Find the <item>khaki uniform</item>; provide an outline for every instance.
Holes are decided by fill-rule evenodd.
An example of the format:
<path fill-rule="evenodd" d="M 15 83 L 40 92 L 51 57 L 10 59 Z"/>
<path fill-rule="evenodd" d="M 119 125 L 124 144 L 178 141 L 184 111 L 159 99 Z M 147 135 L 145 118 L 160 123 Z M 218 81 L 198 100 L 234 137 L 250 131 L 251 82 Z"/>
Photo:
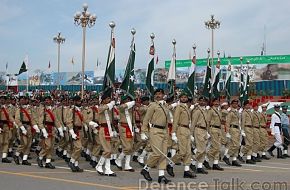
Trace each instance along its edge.
<path fill-rule="evenodd" d="M 12 131 L 14 127 L 13 126 L 14 119 L 11 113 L 7 107 L 5 106 L 1 106 L 0 111 L 0 126 L 1 130 L 0 137 L 0 148 L 2 148 L 2 153 L 8 153 L 9 143 L 10 140 L 12 136 L 11 130 Z"/>
<path fill-rule="evenodd" d="M 231 109 L 228 113 L 226 117 L 226 126 L 228 130 L 230 135 L 231 135 L 231 139 L 230 139 L 228 144 L 227 145 L 228 150 L 229 148 L 228 155 L 230 155 L 232 157 L 238 157 L 239 150 L 240 146 L 240 129 L 239 122 L 240 118 L 239 117 L 239 113 L 237 110 Z"/>
<path fill-rule="evenodd" d="M 135 119 L 136 127 L 138 128 L 139 132 L 140 133 L 136 133 L 135 131 L 135 135 L 133 147 L 134 152 L 136 152 L 142 147 L 144 148 L 146 145 L 146 141 L 141 140 L 141 135 L 140 135 L 142 131 L 141 132 L 141 127 L 145 114 L 146 114 L 147 106 L 143 105 L 140 107 L 136 107 L 135 110 Z"/>
<path fill-rule="evenodd" d="M 208 153 L 208 157 L 211 161 L 215 160 L 219 160 L 221 144 L 221 138 L 222 134 L 221 129 L 222 115 L 221 111 L 216 108 L 217 107 L 213 107 L 208 111 L 209 125 L 209 133 L 211 137 L 211 144 Z"/>
<path fill-rule="evenodd" d="M 147 161 L 147 165 L 152 168 L 153 167 L 158 165 L 159 169 L 162 170 L 166 169 L 166 160 L 164 156 L 159 152 L 162 151 L 162 153 L 166 155 L 167 154 L 168 138 L 168 130 L 167 126 L 168 122 L 168 113 L 169 111 L 166 105 L 156 101 L 151 103 L 150 103 L 145 116 L 143 122 L 141 130 L 146 134 L 148 134 L 148 127 L 150 122 L 152 125 L 149 132 L 149 141 L 152 149 L 152 153 L 149 157 Z"/>
<path fill-rule="evenodd" d="M 252 155 L 253 149 L 253 132 L 252 113 L 248 110 L 243 110 L 242 117 L 241 127 L 245 132 L 246 135 L 245 140 L 245 145 L 243 149 L 243 154 L 247 155 L 248 156 Z"/>
<path fill-rule="evenodd" d="M 253 117 L 252 116 L 253 130 L 253 153 L 258 153 L 260 146 L 260 115 L 257 111 L 253 111 L 252 115 Z"/>
<path fill-rule="evenodd" d="M 20 144 L 17 149 L 17 153 L 24 153 L 22 154 L 27 155 L 29 154 L 32 142 L 32 126 L 36 124 L 37 123 L 35 119 L 35 117 L 33 117 L 32 110 L 29 106 L 18 106 L 20 107 L 16 109 L 15 117 L 15 121 L 16 123 L 19 127 L 24 126 L 24 127 L 27 131 L 27 133 L 25 136 L 19 128 L 20 138 Z"/>
<path fill-rule="evenodd" d="M 191 118 L 192 118 L 192 124 L 194 136 L 195 139 L 197 152 L 196 153 L 196 160 L 199 164 L 204 162 L 205 157 L 206 153 L 206 146 L 208 141 L 207 136 L 208 127 L 207 120 L 208 122 L 207 111 L 205 108 L 198 106 L 197 108 L 193 110 Z"/>
<path fill-rule="evenodd" d="M 222 109 L 221 112 L 221 143 L 222 145 L 226 145 L 228 142 L 228 138 L 226 136 L 227 131 L 228 133 L 229 128 L 226 128 L 226 117 L 228 113 L 228 111 L 224 109 Z"/>
<path fill-rule="evenodd" d="M 65 123 L 66 123 L 66 118 L 68 118 L 67 113 L 68 115 L 69 111 L 70 108 L 66 106 L 60 106 L 56 108 L 57 116 L 58 120 L 62 126 L 63 128 L 64 133 L 64 137 L 60 139 L 59 146 L 62 150 L 67 150 L 65 151 L 71 150 L 69 134 L 68 129 Z M 70 152 L 71 154 L 71 151 Z"/>
<path fill-rule="evenodd" d="M 133 116 L 133 108 L 128 109 L 128 108 L 127 104 L 123 104 L 119 106 L 119 112 L 120 116 L 119 125 L 119 131 L 120 139 L 122 146 L 122 150 L 125 155 L 130 155 L 133 153 L 133 149 L 134 137 L 132 134 L 133 130 L 134 130 L 133 126 L 135 125 L 135 120 Z M 126 116 L 126 110 L 128 114 L 127 117 L 129 117 L 131 122 L 132 129 L 130 130 L 128 122 Z"/>
<path fill-rule="evenodd" d="M 191 133 L 190 127 L 191 123 L 191 114 L 187 104 L 183 103 L 180 103 L 176 108 L 174 113 L 173 122 L 173 128 L 172 132 L 177 134 L 176 135 L 178 140 L 178 152 L 173 156 L 172 161 L 175 163 L 183 162 L 185 166 L 189 166 L 191 162 L 192 153 L 191 152 L 191 137 L 190 139 Z"/>
<path fill-rule="evenodd" d="M 265 113 L 259 113 L 260 117 L 260 131 L 259 136 L 260 134 L 260 144 L 259 151 L 264 152 L 266 152 L 268 144 L 268 140 L 267 123 L 267 114 Z"/>
<path fill-rule="evenodd" d="M 46 130 L 48 134 L 48 138 L 46 138 L 42 139 L 41 146 L 42 148 L 40 154 L 39 152 L 39 157 L 41 158 L 46 157 L 47 159 L 51 159 L 53 155 L 54 145 L 56 132 L 57 128 L 61 127 L 61 126 L 57 117 L 57 113 L 55 108 L 49 109 L 51 108 L 45 107 L 40 110 L 39 109 L 38 120 L 39 130 L 45 129 Z"/>
<path fill-rule="evenodd" d="M 84 119 L 83 123 L 84 121 L 83 133 L 84 135 L 82 139 L 82 147 L 85 149 L 89 149 L 91 152 L 92 148 L 92 144 L 93 140 L 92 139 L 91 132 L 92 132 L 89 126 L 89 120 L 88 120 L 90 116 L 90 115 L 92 112 L 91 108 L 87 107 L 83 107 L 82 112 L 82 114 Z"/>
<path fill-rule="evenodd" d="M 17 138 L 17 129 L 14 125 L 13 127 L 10 127 L 9 144 L 9 149 L 12 149 L 13 147 L 13 145 L 15 141 Z M 14 119 L 12 120 L 15 120 L 15 116 L 16 110 L 17 107 L 13 105 L 9 105 L 8 108 L 10 116 Z"/>

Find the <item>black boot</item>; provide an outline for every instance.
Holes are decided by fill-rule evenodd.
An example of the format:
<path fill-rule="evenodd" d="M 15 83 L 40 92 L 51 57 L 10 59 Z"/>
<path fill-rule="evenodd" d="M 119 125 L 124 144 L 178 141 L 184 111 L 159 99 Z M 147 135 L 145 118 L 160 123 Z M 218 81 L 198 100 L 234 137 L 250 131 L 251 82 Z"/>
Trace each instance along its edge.
<path fill-rule="evenodd" d="M 116 165 L 114 166 L 118 165 L 115 163 L 115 159 L 111 159 L 110 162 L 111 165 Z"/>
<path fill-rule="evenodd" d="M 14 155 L 13 158 L 15 163 L 18 165 L 20 164 L 19 157 L 19 156 Z"/>
<path fill-rule="evenodd" d="M 266 160 L 270 160 L 270 158 L 265 155 L 262 155 L 261 159 Z"/>
<path fill-rule="evenodd" d="M 257 157 L 259 156 L 255 157 L 255 161 L 257 162 L 261 162 L 263 161 L 259 158 Z"/>
<path fill-rule="evenodd" d="M 42 160 L 38 158 L 37 159 L 38 166 L 42 168 L 43 166 Z"/>
<path fill-rule="evenodd" d="M 277 147 L 275 145 L 271 145 L 273 146 L 271 147 L 266 151 L 268 152 L 270 156 L 274 157 L 273 150 Z"/>
<path fill-rule="evenodd" d="M 91 159 L 90 164 L 92 167 L 93 168 L 95 168 L 97 166 L 97 162 L 92 160 Z"/>
<path fill-rule="evenodd" d="M 11 157 L 12 159 L 13 155 L 13 152 L 11 151 L 12 152 L 8 152 L 7 157 Z"/>
<path fill-rule="evenodd" d="M 83 169 L 79 168 L 79 166 L 75 166 L 76 172 L 80 172 L 80 173 L 84 171 Z"/>
<path fill-rule="evenodd" d="M 256 164 L 256 162 L 251 159 L 247 159 L 246 162 L 246 164 Z"/>
<path fill-rule="evenodd" d="M 7 158 L 2 158 L 2 163 L 11 163 L 12 161 Z"/>
<path fill-rule="evenodd" d="M 225 155 L 223 158 L 223 160 L 227 165 L 231 166 L 231 164 L 229 160 L 229 157 L 228 159 Z"/>
<path fill-rule="evenodd" d="M 88 154 L 87 153 L 85 157 L 86 161 L 90 162 L 88 161 L 91 161 L 91 156 Z"/>
<path fill-rule="evenodd" d="M 242 166 L 237 160 L 233 160 L 235 161 L 232 161 L 232 166 L 241 167 Z"/>
<path fill-rule="evenodd" d="M 205 160 L 203 163 L 204 167 L 209 170 L 213 169 L 212 168 L 209 164 L 209 162 Z"/>
<path fill-rule="evenodd" d="M 281 148 L 277 148 L 277 158 L 280 159 L 285 159 L 287 158 L 282 155 L 282 151 Z"/>
<path fill-rule="evenodd" d="M 51 163 L 46 163 L 45 166 L 45 168 L 54 169 L 55 169 L 55 165 L 54 167 Z"/>
<path fill-rule="evenodd" d="M 168 174 L 173 177 L 175 176 L 173 169 L 173 168 L 169 163 L 166 168 Z"/>
<path fill-rule="evenodd" d="M 213 164 L 212 170 L 213 169 L 214 170 L 223 171 L 225 169 L 221 168 L 218 164 Z"/>
<path fill-rule="evenodd" d="M 158 179 L 158 183 L 162 183 L 167 184 L 172 181 L 168 180 L 165 176 L 159 176 Z"/>
<path fill-rule="evenodd" d="M 152 181 L 152 179 L 148 171 L 144 169 L 142 169 L 140 173 L 141 173 L 141 176 L 142 174 L 147 181 Z"/>
<path fill-rule="evenodd" d="M 75 168 L 74 163 L 70 162 L 69 161 L 68 165 L 70 168 L 72 172 L 77 172 L 76 167 Z"/>
<path fill-rule="evenodd" d="M 31 166 L 31 162 L 30 164 L 27 160 L 23 160 L 22 162 L 22 166 L 23 165 Z"/>
<path fill-rule="evenodd" d="M 245 163 L 245 161 L 239 154 L 238 159 L 241 163 Z"/>
<path fill-rule="evenodd" d="M 193 173 L 189 171 L 184 171 L 184 176 L 182 177 L 187 178 L 196 178 L 196 174 Z"/>
<path fill-rule="evenodd" d="M 132 161 L 137 162 L 138 162 L 137 158 L 139 157 L 135 155 L 132 157 Z"/>
<path fill-rule="evenodd" d="M 192 164 L 190 165 L 190 169 L 194 172 L 196 172 L 196 166 Z"/>
<path fill-rule="evenodd" d="M 200 174 L 208 174 L 208 172 L 202 168 L 197 168 L 197 173 Z"/>

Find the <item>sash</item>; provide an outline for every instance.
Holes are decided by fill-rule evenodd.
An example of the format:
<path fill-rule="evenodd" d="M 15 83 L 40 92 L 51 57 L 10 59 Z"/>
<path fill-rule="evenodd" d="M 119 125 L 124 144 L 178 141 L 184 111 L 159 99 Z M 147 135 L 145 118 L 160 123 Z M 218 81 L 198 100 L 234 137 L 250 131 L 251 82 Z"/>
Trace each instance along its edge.
<path fill-rule="evenodd" d="M 132 138 L 133 137 L 133 133 L 131 131 L 128 124 L 126 123 L 121 123 L 120 125 L 126 129 L 126 138 Z"/>
<path fill-rule="evenodd" d="M 173 128 L 172 123 L 168 123 L 168 130 L 170 137 L 172 134 L 171 135 Z"/>
<path fill-rule="evenodd" d="M 8 123 L 8 127 L 11 128 L 13 128 L 13 123 L 9 120 L 9 116 L 5 108 L 2 108 L 4 114 Z"/>
<path fill-rule="evenodd" d="M 125 114 L 126 120 L 128 124 L 129 130 L 131 131 L 129 131 L 131 134 L 131 136 L 134 136 L 133 130 L 132 123 L 129 113 L 128 109 L 126 107 L 125 110 Z M 126 129 L 126 134 L 128 138 L 127 129 L 126 127 Z"/>
<path fill-rule="evenodd" d="M 54 126 L 50 124 L 45 124 L 47 127 L 47 132 L 49 137 L 53 136 L 52 135 L 53 128 Z M 50 111 L 52 110 L 46 109 L 45 110 L 45 111 L 49 116 L 51 119 L 53 124 L 55 122 L 55 118 L 52 112 Z"/>
<path fill-rule="evenodd" d="M 24 114 L 28 119 L 30 123 L 31 126 L 31 118 L 29 114 L 26 109 L 20 108 L 20 110 L 23 114 L 24 112 Z"/>
<path fill-rule="evenodd" d="M 111 126 L 111 122 L 109 117 L 108 110 L 105 110 L 104 113 L 105 117 L 108 127 L 109 137 L 113 137 L 112 127 Z"/>
<path fill-rule="evenodd" d="M 79 112 L 81 111 L 75 110 L 75 112 L 81 121 L 82 123 L 84 119 L 83 120 L 83 115 Z"/>

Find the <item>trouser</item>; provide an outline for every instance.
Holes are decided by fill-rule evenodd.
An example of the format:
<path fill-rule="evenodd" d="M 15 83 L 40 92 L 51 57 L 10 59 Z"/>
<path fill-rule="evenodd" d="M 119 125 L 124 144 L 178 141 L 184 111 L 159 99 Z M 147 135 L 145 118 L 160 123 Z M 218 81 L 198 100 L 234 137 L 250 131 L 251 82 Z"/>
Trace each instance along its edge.
<path fill-rule="evenodd" d="M 39 157 L 46 157 L 47 159 L 51 159 L 53 156 L 54 145 L 55 137 L 53 136 L 49 136 L 49 137 L 42 140 L 41 144 L 41 148 L 42 148 L 39 154 Z"/>
<path fill-rule="evenodd" d="M 69 133 L 66 129 L 64 132 L 64 137 L 60 139 L 59 143 L 59 147 L 64 150 L 69 150 L 70 148 L 70 143 L 71 145 L 69 137 Z"/>
<path fill-rule="evenodd" d="M 183 164 L 186 166 L 190 165 L 191 161 L 192 154 L 191 151 L 191 137 L 190 139 L 191 134 L 190 129 L 185 127 L 179 127 L 177 130 L 178 145 L 178 150 L 176 154 L 172 157 L 172 161 L 175 163 L 179 163 L 179 162 L 183 161 Z"/>
<path fill-rule="evenodd" d="M 196 161 L 200 163 L 203 163 L 205 158 L 206 152 L 206 146 L 208 141 L 207 138 L 207 130 L 195 127 L 194 134 L 195 135 L 196 147 L 197 151 L 196 152 Z"/>
<path fill-rule="evenodd" d="M 232 157 L 237 157 L 239 153 L 240 143 L 240 130 L 236 128 L 230 127 L 229 130 L 230 136 L 231 134 L 231 139 L 229 141 L 228 146 L 227 144 L 228 150 L 228 155 L 230 155 Z"/>
<path fill-rule="evenodd" d="M 75 160 L 75 161 L 79 161 L 80 157 L 81 157 L 82 147 L 82 143 L 83 135 L 84 135 L 82 131 L 83 130 L 80 130 L 76 129 L 78 130 L 74 132 L 79 135 L 76 136 L 78 136 L 76 140 L 73 140 L 72 145 L 72 151 L 71 158 Z"/>
<path fill-rule="evenodd" d="M 261 141 L 260 138 L 260 128 L 255 128 L 257 127 L 253 128 L 253 153 L 258 153 L 260 146 Z"/>
<path fill-rule="evenodd" d="M 164 156 L 165 155 L 167 154 L 168 138 L 168 133 L 167 128 L 163 129 L 156 128 L 152 127 L 153 128 L 150 128 L 149 136 L 150 138 L 149 140 L 151 145 L 152 151 L 147 161 L 147 165 L 151 168 L 157 166 L 158 163 L 158 168 L 161 170 L 165 170 L 166 168 L 166 160 Z M 164 155 L 161 154 L 163 153 Z"/>
<path fill-rule="evenodd" d="M 275 133 L 274 138 L 275 136 L 275 140 L 274 145 L 278 148 L 284 149 L 283 148 L 283 143 L 282 138 L 280 133 Z"/>
<path fill-rule="evenodd" d="M 96 156 L 95 157 L 99 156 L 102 149 L 102 147 L 99 136 L 100 135 L 96 134 L 94 136 L 93 134 L 94 144 L 93 142 L 92 152 L 92 156 Z"/>
<path fill-rule="evenodd" d="M 121 144 L 120 138 L 118 137 L 111 137 L 110 143 L 111 145 L 111 154 L 118 154 L 119 152 L 119 148 Z"/>
<path fill-rule="evenodd" d="M 261 127 L 260 130 L 260 134 L 259 132 L 260 136 L 260 146 L 259 151 L 264 152 L 267 150 L 268 142 L 268 133 L 266 129 L 266 128 Z"/>
<path fill-rule="evenodd" d="M 219 160 L 221 144 L 221 138 L 222 134 L 221 129 L 215 128 L 210 126 L 209 133 L 211 137 L 211 144 L 208 153 L 207 152 L 208 157 L 211 161 L 215 160 Z"/>
<path fill-rule="evenodd" d="M 119 129 L 119 133 L 120 139 L 122 146 L 122 152 L 126 155 L 131 155 L 133 152 L 133 145 L 134 141 L 133 136 L 129 136 L 131 135 L 126 133 L 126 128 L 122 126 L 120 126 Z"/>
<path fill-rule="evenodd" d="M 28 155 L 30 152 L 30 150 L 32 142 L 32 138 L 31 127 L 28 125 L 24 125 L 25 129 L 26 127 L 27 133 L 25 136 L 21 131 L 20 129 L 20 144 L 17 149 L 18 154 L 19 153 L 23 153 L 24 155 Z"/>
<path fill-rule="evenodd" d="M 111 143 L 111 139 L 110 137 L 106 137 L 105 134 L 104 129 L 105 131 L 105 127 L 100 127 L 99 130 L 99 140 L 100 140 L 103 151 L 102 156 L 108 159 L 112 158 L 111 157 L 112 150 Z"/>
<path fill-rule="evenodd" d="M 221 145 L 226 145 L 228 142 L 228 138 L 226 136 L 226 130 L 225 125 L 221 125 Z"/>
<path fill-rule="evenodd" d="M 243 149 L 243 154 L 248 156 L 251 155 L 252 155 L 253 151 L 253 128 L 251 127 L 245 127 L 244 130 L 246 135 L 245 138 L 245 145 Z"/>
<path fill-rule="evenodd" d="M 139 133 L 135 133 L 134 139 L 133 150 L 135 152 L 136 152 L 142 147 L 144 148 L 146 145 L 146 141 L 143 141 L 141 138 L 141 134 Z"/>
<path fill-rule="evenodd" d="M 10 133 L 9 144 L 9 148 L 13 148 L 14 143 L 17 138 L 17 134 L 18 136 L 17 132 L 17 128 L 15 127 L 11 128 L 10 129 Z"/>
<path fill-rule="evenodd" d="M 9 143 L 9 141 L 11 137 L 10 128 L 9 129 L 8 125 L 4 124 L 2 128 L 2 132 L 0 134 L 0 149 L 2 146 L 2 153 L 8 153 Z"/>
<path fill-rule="evenodd" d="M 288 146 L 290 142 L 290 138 L 288 128 L 282 128 L 282 132 L 284 137 L 284 142 L 285 146 Z"/>

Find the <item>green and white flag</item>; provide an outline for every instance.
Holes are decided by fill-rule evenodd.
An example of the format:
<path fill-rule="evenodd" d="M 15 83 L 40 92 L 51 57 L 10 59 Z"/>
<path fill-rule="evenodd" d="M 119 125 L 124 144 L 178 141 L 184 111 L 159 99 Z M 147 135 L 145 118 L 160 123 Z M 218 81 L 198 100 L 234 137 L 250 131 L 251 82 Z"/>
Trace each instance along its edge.
<path fill-rule="evenodd" d="M 128 96 L 129 94 L 129 96 L 134 99 L 135 96 L 134 91 L 134 72 L 135 54 L 135 48 L 134 35 L 131 44 L 131 49 L 128 61 L 125 72 L 124 76 L 124 80 L 122 82 L 120 86 L 120 89 L 124 90 Z"/>
<path fill-rule="evenodd" d="M 225 84 L 225 91 L 228 103 L 229 101 L 230 103 L 231 98 L 230 89 L 231 77 L 232 73 L 231 68 L 231 63 L 229 60 L 228 69 L 227 67 L 227 72 Z"/>
<path fill-rule="evenodd" d="M 213 80 L 212 82 L 213 86 L 212 84 L 212 89 L 213 97 L 215 98 L 219 98 L 220 94 L 219 82 L 220 80 L 220 58 L 218 55 L 218 63 L 216 64 Z"/>
<path fill-rule="evenodd" d="M 167 80 L 169 88 L 169 92 L 168 96 L 170 97 L 174 97 L 175 91 L 174 89 L 176 77 L 176 51 L 175 44 L 173 48 L 173 53 L 170 66 L 168 73 Z"/>
<path fill-rule="evenodd" d="M 211 89 L 211 77 L 212 79 L 211 73 L 211 69 L 212 69 L 210 61 L 210 53 L 208 53 L 208 57 L 207 64 L 206 72 L 204 80 L 203 93 L 202 92 L 203 96 L 204 96 L 209 99 L 210 99 Z"/>
<path fill-rule="evenodd" d="M 152 45 L 150 46 L 150 50 L 149 52 L 150 58 L 147 69 L 146 75 L 146 79 L 145 84 L 148 91 L 152 100 L 154 92 L 154 58 L 155 50 L 153 41 L 152 40 Z"/>
<path fill-rule="evenodd" d="M 195 77 L 196 61 L 196 53 L 194 49 L 194 54 L 192 58 L 192 66 L 191 64 L 189 75 L 190 73 L 187 84 L 187 89 L 189 92 L 191 97 L 193 98 L 195 94 Z"/>
<path fill-rule="evenodd" d="M 104 91 L 112 90 L 114 86 L 115 80 L 115 41 L 113 29 L 112 28 L 111 35 L 111 41 L 108 55 L 106 68 L 104 77 L 103 86 L 103 91 L 106 92 Z"/>
<path fill-rule="evenodd" d="M 25 72 L 28 71 L 27 68 L 25 61 L 24 60 L 19 71 L 18 75 L 20 75 L 20 74 Z"/>

